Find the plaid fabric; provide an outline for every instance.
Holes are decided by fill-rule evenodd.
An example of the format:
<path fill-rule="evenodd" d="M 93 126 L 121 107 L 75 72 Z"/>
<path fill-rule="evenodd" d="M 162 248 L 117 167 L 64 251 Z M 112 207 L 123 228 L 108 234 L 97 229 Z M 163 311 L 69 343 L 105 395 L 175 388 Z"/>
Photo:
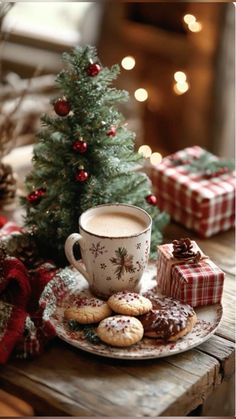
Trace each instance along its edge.
<path fill-rule="evenodd" d="M 162 194 L 159 194 L 158 206 L 160 210 L 164 210 L 169 213 L 172 217 L 176 221 L 183 224 L 187 228 L 196 231 L 200 237 L 210 237 L 214 234 L 228 230 L 235 226 L 235 215 L 234 213 L 229 216 L 223 216 L 225 217 L 218 216 L 206 218 L 198 218 L 193 216 L 183 209 L 177 206 L 162 198 Z"/>
<path fill-rule="evenodd" d="M 193 229 L 202 235 L 208 237 L 220 231 L 228 229 L 234 225 L 235 219 L 235 172 L 228 173 L 208 179 L 204 178 L 201 173 L 191 173 L 187 171 L 183 165 L 174 166 L 172 160 L 171 155 L 167 157 L 157 166 L 151 168 L 150 176 L 152 180 L 156 193 L 159 198 L 158 203 L 159 208 L 168 212 L 176 221 L 181 222 L 187 227 Z M 201 147 L 195 146 L 176 152 L 174 157 L 180 159 L 187 154 L 197 159 L 201 154 L 205 152 Z"/>
<path fill-rule="evenodd" d="M 22 358 L 26 358 L 38 355 L 42 353 L 47 342 L 55 336 L 55 329 L 43 319 L 44 308 L 39 305 L 39 301 L 43 291 L 50 280 L 54 278 L 58 271 L 58 269 L 53 263 L 45 261 L 40 261 L 36 263 L 34 269 L 29 270 L 20 259 L 8 255 L 8 245 L 14 238 L 14 233 L 23 230 L 13 223 L 2 220 L 4 225 L 0 230 L 1 257 L 0 260 L 0 364 L 6 363 L 11 355 Z"/>
<path fill-rule="evenodd" d="M 209 259 L 203 259 L 197 264 L 177 260 L 173 258 L 172 253 L 173 248 L 171 244 L 158 246 L 158 255 L 157 276 L 158 286 L 164 294 L 174 297 L 182 302 L 190 304 L 193 307 L 219 303 L 222 297 L 224 280 L 224 272 L 219 268 Z M 195 249 L 199 249 L 195 242 L 192 242 Z M 175 264 L 176 261 L 179 264 Z"/>

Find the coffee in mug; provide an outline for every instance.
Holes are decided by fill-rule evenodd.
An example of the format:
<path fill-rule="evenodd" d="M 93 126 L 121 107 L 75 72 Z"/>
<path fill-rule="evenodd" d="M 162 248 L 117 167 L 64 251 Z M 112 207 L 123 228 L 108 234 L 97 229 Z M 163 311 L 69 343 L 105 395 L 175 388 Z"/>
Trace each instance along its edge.
<path fill-rule="evenodd" d="M 148 213 L 142 209 L 131 205 L 121 204 L 105 204 L 89 209 L 82 214 L 79 219 L 79 230 L 80 234 L 76 233 L 71 234 L 67 239 L 65 245 L 65 252 L 68 260 L 87 280 L 93 293 L 98 296 L 106 298 L 115 293 L 122 290 L 127 290 L 138 291 L 143 272 L 148 263 L 152 220 Z M 85 267 L 85 269 L 81 262 L 76 260 L 73 253 L 73 247 L 76 242 L 79 242 L 81 251 L 82 261 Z"/>

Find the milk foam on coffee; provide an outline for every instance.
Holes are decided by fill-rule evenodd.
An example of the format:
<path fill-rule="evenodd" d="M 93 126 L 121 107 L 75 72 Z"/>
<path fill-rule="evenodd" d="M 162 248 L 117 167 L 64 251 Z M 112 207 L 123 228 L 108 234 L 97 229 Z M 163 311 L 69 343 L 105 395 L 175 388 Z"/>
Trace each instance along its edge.
<path fill-rule="evenodd" d="M 98 213 L 89 217 L 84 224 L 84 228 L 91 233 L 96 234 L 101 236 L 114 237 L 125 237 L 137 234 L 142 232 L 147 226 L 142 219 L 135 215 L 129 214 L 125 214 L 121 212 L 115 211 L 109 211 L 111 212 Z"/>

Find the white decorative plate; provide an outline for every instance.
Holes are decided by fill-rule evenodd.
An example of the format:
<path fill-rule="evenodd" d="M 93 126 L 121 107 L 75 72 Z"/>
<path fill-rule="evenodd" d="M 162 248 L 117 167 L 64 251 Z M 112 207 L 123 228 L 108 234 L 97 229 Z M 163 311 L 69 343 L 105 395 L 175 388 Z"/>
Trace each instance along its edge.
<path fill-rule="evenodd" d="M 78 348 L 96 355 L 113 358 L 124 359 L 144 359 L 165 357 L 183 352 L 193 348 L 199 345 L 208 339 L 216 330 L 222 317 L 222 306 L 218 304 L 196 308 L 198 320 L 192 332 L 175 342 L 166 344 L 160 343 L 155 339 L 149 338 L 144 338 L 136 344 L 126 348 L 120 348 L 112 347 L 102 343 L 92 343 L 85 338 L 83 331 L 75 331 L 70 328 L 67 321 L 64 320 L 64 312 L 67 307 L 71 306 L 78 295 L 91 296 L 87 282 L 82 275 L 69 266 L 59 272 L 55 278 L 47 285 L 40 300 L 40 306 L 44 308 L 43 318 L 51 324 L 55 328 L 57 336 L 68 343 Z M 141 293 L 156 287 L 155 276 L 155 265 L 149 265 L 142 278 Z"/>

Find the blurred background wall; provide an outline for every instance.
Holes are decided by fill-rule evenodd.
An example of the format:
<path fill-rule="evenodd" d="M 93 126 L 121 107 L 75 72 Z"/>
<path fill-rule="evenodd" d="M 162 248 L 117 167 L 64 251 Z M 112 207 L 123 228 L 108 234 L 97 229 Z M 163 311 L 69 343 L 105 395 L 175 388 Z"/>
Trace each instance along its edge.
<path fill-rule="evenodd" d="M 234 41 L 235 12 L 233 3 L 203 3 L 181 2 L 176 3 L 122 2 L 57 2 L 37 3 L 29 2 L 11 3 L 2 5 L 0 11 L 1 36 L 0 41 L 0 104 L 4 112 L 14 108 L 15 101 L 28 89 L 21 107 L 14 112 L 15 123 L 22 122 L 17 132 L 17 143 L 33 142 L 35 133 L 38 129 L 40 113 L 50 109 L 48 98 L 55 93 L 54 76 L 62 67 L 61 53 L 77 45 L 91 44 L 96 46 L 102 63 L 109 66 L 115 63 L 121 64 L 121 73 L 116 85 L 129 91 L 131 100 L 122 110 L 130 126 L 137 133 L 136 148 L 146 144 L 151 150 L 164 156 L 181 148 L 197 144 L 224 157 L 232 157 L 234 153 L 234 74 L 235 70 L 234 61 L 235 50 Z"/>

